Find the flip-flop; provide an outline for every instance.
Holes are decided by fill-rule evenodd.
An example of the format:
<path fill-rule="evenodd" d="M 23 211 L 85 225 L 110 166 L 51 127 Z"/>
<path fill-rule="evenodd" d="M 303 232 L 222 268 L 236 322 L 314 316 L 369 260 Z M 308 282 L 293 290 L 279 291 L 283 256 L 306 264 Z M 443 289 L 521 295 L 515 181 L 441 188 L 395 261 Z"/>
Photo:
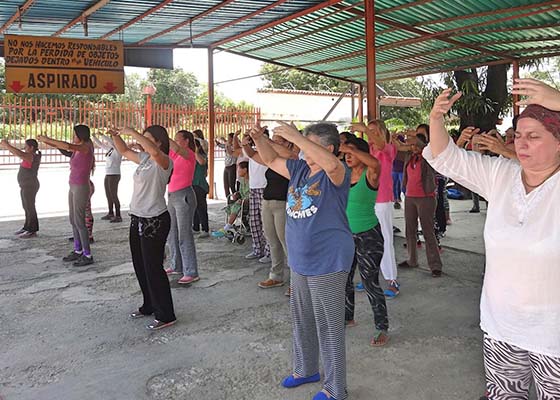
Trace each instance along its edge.
<path fill-rule="evenodd" d="M 387 345 L 389 341 L 389 337 L 386 332 L 381 331 L 377 331 L 375 335 L 373 337 L 370 342 L 370 345 L 374 347 L 379 347 Z M 385 336 L 385 340 L 383 342 L 379 339 Z"/>

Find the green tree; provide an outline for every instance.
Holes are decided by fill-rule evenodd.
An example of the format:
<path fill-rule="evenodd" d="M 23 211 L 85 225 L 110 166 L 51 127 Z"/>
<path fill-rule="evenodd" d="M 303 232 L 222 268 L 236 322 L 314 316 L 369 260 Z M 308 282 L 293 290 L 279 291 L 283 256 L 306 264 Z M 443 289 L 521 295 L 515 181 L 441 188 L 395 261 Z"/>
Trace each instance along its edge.
<path fill-rule="evenodd" d="M 150 69 L 148 76 L 148 81 L 157 89 L 153 99 L 157 103 L 166 104 L 189 105 L 194 105 L 197 98 L 201 90 L 199 82 L 194 74 L 179 70 Z"/>
<path fill-rule="evenodd" d="M 349 83 L 315 74 L 305 72 L 294 69 L 288 69 L 277 65 L 264 63 L 260 70 L 261 78 L 264 82 L 265 88 L 286 89 L 298 90 L 319 91 L 346 92 L 349 88 Z"/>

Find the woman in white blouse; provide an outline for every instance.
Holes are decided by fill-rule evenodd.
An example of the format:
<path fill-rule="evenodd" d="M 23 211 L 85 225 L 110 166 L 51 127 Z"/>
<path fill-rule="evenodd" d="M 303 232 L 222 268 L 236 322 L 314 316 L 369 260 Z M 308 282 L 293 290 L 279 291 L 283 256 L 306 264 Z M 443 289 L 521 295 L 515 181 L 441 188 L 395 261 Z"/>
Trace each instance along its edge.
<path fill-rule="evenodd" d="M 447 88 L 436 100 L 430 115 L 431 142 L 424 152 L 425 159 L 439 172 L 489 200 L 484 234 L 486 255 L 486 270 L 480 304 L 481 328 L 484 333 L 483 345 L 488 399 L 528 399 L 530 386 L 533 381 L 539 400 L 560 399 L 560 205 L 560 108 L 560 93 L 538 81 L 523 79 L 514 84 L 514 93 L 529 96 L 518 105 L 528 105 L 519 118 L 515 135 L 515 150 L 519 161 L 482 155 L 475 152 L 468 152 L 456 146 L 447 133 L 444 124 L 444 116 L 462 93 L 452 94 Z"/>

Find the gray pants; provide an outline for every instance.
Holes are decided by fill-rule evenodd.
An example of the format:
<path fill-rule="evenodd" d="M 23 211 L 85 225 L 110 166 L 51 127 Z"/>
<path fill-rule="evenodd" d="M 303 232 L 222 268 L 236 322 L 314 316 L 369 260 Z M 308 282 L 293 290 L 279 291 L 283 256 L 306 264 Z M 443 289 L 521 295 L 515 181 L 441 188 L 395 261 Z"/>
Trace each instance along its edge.
<path fill-rule="evenodd" d="M 324 389 L 328 391 L 331 396 L 338 400 L 343 400 L 347 399 L 346 381 L 345 324 L 345 288 L 348 275 L 347 271 L 315 276 L 304 276 L 292 271 L 291 276 L 291 293 L 290 302 L 293 332 L 293 373 L 306 378 L 319 372 L 319 352 L 321 356 L 324 372 Z"/>
<path fill-rule="evenodd" d="M 269 279 L 280 281 L 284 281 L 284 271 L 287 249 L 285 239 L 286 211 L 286 202 L 274 200 L 263 200 L 262 211 L 262 217 L 265 236 L 269 245 L 270 249 L 272 264 L 269 275 Z"/>
<path fill-rule="evenodd" d="M 198 277 L 198 273 L 197 258 L 193 232 L 192 230 L 194 214 L 197 207 L 196 197 L 192 186 L 175 192 L 169 193 L 168 200 L 168 209 L 171 219 L 171 225 L 168 240 L 170 251 L 170 265 L 173 270 L 178 272 L 182 271 L 184 276 Z"/>
<path fill-rule="evenodd" d="M 70 184 L 69 195 L 68 193 L 69 209 L 69 219 L 72 226 L 74 242 L 74 250 L 78 252 L 82 252 L 86 255 L 90 255 L 90 245 L 88 232 L 85 221 L 86 208 L 90 197 L 90 188 L 89 183 L 81 185 Z"/>

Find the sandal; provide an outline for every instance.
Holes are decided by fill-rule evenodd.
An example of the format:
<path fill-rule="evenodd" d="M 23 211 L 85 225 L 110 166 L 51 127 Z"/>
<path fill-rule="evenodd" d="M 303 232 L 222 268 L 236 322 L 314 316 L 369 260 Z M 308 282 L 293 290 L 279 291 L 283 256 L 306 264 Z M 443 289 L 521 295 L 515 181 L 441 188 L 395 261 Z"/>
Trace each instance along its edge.
<path fill-rule="evenodd" d="M 389 341 L 389 337 L 386 332 L 382 331 L 377 331 L 376 333 L 371 340 L 370 345 L 374 347 L 380 347 L 386 345 Z"/>

